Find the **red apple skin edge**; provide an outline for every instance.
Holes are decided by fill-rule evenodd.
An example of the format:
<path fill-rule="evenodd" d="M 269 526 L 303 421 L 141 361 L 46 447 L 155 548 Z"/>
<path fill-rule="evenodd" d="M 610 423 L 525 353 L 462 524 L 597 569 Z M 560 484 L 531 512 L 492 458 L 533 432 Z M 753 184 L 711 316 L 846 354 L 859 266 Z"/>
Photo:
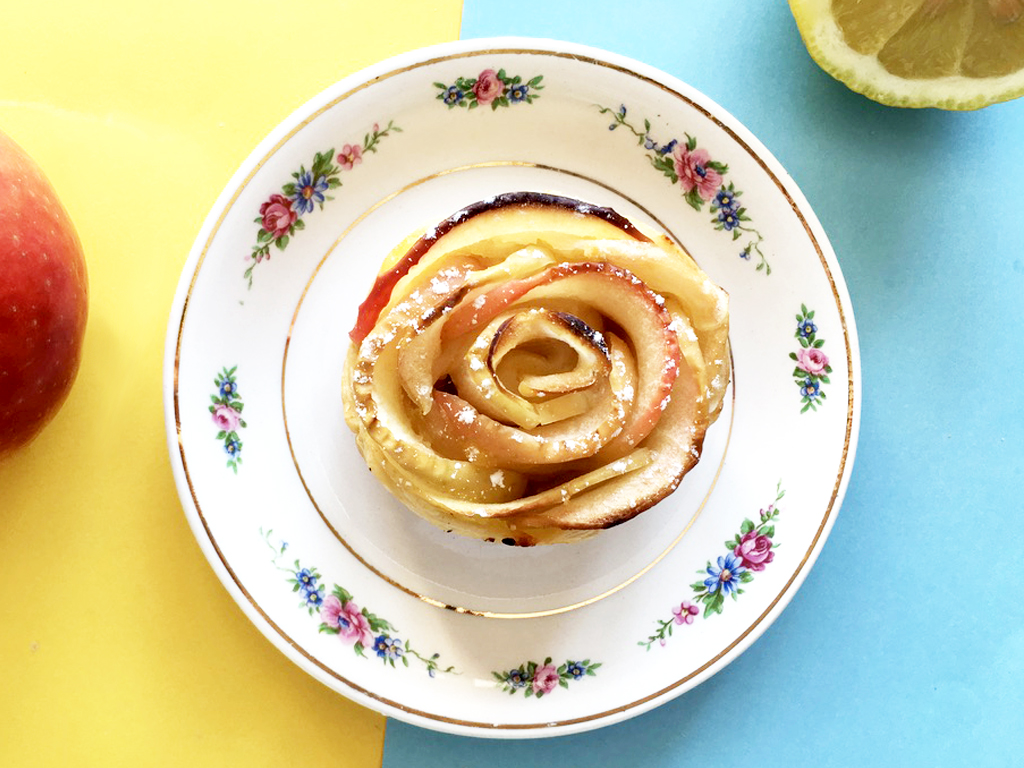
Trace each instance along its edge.
<path fill-rule="evenodd" d="M 0 131 L 0 460 L 31 441 L 56 414 L 68 396 L 78 371 L 88 311 L 88 284 L 85 260 L 79 238 L 68 215 L 41 169 L 15 142 Z"/>

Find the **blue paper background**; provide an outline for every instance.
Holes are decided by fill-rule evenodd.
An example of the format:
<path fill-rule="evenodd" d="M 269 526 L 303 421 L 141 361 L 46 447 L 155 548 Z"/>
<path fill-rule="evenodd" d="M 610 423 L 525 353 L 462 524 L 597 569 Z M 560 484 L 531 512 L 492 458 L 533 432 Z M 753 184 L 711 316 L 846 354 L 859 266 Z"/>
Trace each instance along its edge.
<path fill-rule="evenodd" d="M 819 561 L 789 608 L 746 654 L 707 683 L 646 715 L 598 731 L 552 739 L 512 742 L 447 736 L 389 720 L 385 745 L 384 768 L 523 765 L 662 766 L 748 765 L 769 766 L 979 766 L 1016 764 L 1024 750 L 1024 570 L 1020 565 L 1024 516 L 1024 248 L 1020 224 L 1024 190 L 1024 99 L 967 114 L 893 109 L 866 100 L 824 74 L 807 55 L 785 2 L 707 3 L 636 0 L 626 3 L 465 0 L 462 38 L 515 34 L 563 39 L 598 46 L 655 65 L 706 93 L 751 129 L 795 178 L 830 237 L 852 296 L 863 358 L 862 417 L 859 448 L 845 503 Z"/>

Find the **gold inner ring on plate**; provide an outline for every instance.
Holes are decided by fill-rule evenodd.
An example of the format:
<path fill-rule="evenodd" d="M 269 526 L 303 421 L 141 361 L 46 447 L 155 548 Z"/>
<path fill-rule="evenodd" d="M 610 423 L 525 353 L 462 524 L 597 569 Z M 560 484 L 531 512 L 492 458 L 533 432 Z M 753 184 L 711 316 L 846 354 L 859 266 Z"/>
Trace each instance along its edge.
<path fill-rule="evenodd" d="M 200 524 L 220 563 L 243 598 L 282 642 L 311 664 L 352 691 L 397 711 L 439 723 L 488 731 L 541 731 L 593 722 L 636 709 L 671 693 L 706 672 L 728 655 L 753 633 L 788 595 L 811 559 L 830 523 L 846 474 L 859 394 L 855 387 L 852 343 L 846 314 L 832 270 L 810 223 L 777 175 L 737 132 L 690 98 L 658 80 L 625 67 L 581 54 L 540 49 L 502 47 L 468 51 L 440 56 L 390 71 L 361 84 L 340 95 L 296 125 L 260 159 L 234 192 L 215 222 L 198 258 L 183 304 L 177 332 L 173 377 L 173 408 L 178 449 L 186 484 Z M 455 718 L 411 707 L 361 686 L 315 656 L 284 631 L 251 594 L 229 563 L 213 533 L 200 505 L 186 458 L 181 426 L 179 380 L 182 336 L 192 291 L 213 240 L 238 197 L 263 166 L 265 162 L 299 131 L 329 109 L 373 84 L 413 70 L 444 62 L 491 55 L 529 55 L 571 60 L 622 74 L 670 95 L 702 115 L 730 137 L 763 171 L 787 203 L 801 225 L 827 279 L 843 333 L 847 372 L 846 419 L 842 450 L 832 490 L 814 535 L 793 572 L 763 611 L 729 643 L 684 675 L 638 699 L 607 709 L 578 717 L 555 721 L 500 723 Z"/>
<path fill-rule="evenodd" d="M 407 191 L 442 176 L 482 168 L 505 167 L 524 167 L 556 172 L 584 180 L 611 191 L 642 211 L 678 244 L 686 250 L 679 238 L 649 211 L 636 201 L 626 197 L 610 186 L 578 173 L 543 164 L 517 161 L 495 161 L 457 167 L 438 172 L 413 181 L 372 205 L 356 218 L 334 242 L 317 265 L 301 294 L 290 324 L 283 352 L 281 382 L 282 413 L 285 432 L 294 467 L 304 490 L 323 522 L 338 540 L 358 562 L 392 586 L 430 605 L 463 614 L 496 619 L 530 619 L 560 614 L 590 605 L 619 591 L 636 581 L 665 557 L 682 539 L 699 516 L 712 493 L 719 478 L 731 438 L 735 409 L 731 412 L 725 447 L 719 465 L 704 497 L 682 529 L 669 544 L 648 563 L 616 585 L 586 599 L 562 606 L 537 611 L 507 612 L 483 610 L 449 603 L 419 592 L 395 580 L 367 560 L 328 519 L 307 483 L 296 456 L 289 426 L 285 395 L 287 360 L 295 324 L 309 290 L 324 265 L 340 244 L 368 215 Z M 732 369 L 732 397 L 734 405 L 736 388 L 734 365 Z"/>

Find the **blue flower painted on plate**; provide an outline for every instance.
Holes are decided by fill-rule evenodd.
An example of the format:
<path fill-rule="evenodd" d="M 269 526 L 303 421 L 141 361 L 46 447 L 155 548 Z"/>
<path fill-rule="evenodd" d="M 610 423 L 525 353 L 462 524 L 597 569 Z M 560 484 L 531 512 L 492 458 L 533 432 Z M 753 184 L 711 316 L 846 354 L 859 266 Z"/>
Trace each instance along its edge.
<path fill-rule="evenodd" d="M 385 635 L 380 635 L 374 639 L 373 648 L 379 658 L 387 660 L 394 660 L 400 658 L 403 654 L 403 648 L 401 642 L 398 638 L 392 637 Z"/>
<path fill-rule="evenodd" d="M 567 663 L 566 672 L 568 675 L 574 679 L 579 679 L 585 675 L 587 670 L 586 666 L 580 662 L 571 661 Z"/>
<path fill-rule="evenodd" d="M 817 330 L 817 325 L 807 318 L 805 318 L 799 323 L 798 330 L 799 335 L 805 338 L 808 338 L 816 334 Z"/>
<path fill-rule="evenodd" d="M 504 676 L 503 681 L 507 683 L 511 688 L 516 689 L 523 688 L 530 682 L 525 671 L 517 668 L 508 671 Z"/>
<path fill-rule="evenodd" d="M 300 215 L 312 212 L 315 206 L 325 202 L 325 193 L 329 188 L 329 183 L 327 177 L 321 174 L 314 179 L 312 172 L 307 171 L 300 176 L 295 184 L 296 189 L 291 198 L 295 204 L 295 208 Z"/>
<path fill-rule="evenodd" d="M 463 91 L 456 86 L 453 85 L 448 87 L 445 92 L 443 102 L 450 107 L 459 105 L 463 101 L 464 95 Z"/>
<path fill-rule="evenodd" d="M 718 192 L 715 199 L 717 207 L 724 212 L 726 210 L 733 211 L 737 210 L 738 204 L 735 192 L 722 187 Z"/>
<path fill-rule="evenodd" d="M 645 149 L 653 151 L 660 155 L 665 155 L 673 151 L 678 143 L 678 140 L 674 139 L 663 145 L 659 145 L 654 139 L 648 136 L 644 140 L 644 145 Z M 612 129 L 618 126 L 608 126 Z"/>
<path fill-rule="evenodd" d="M 529 86 L 524 83 L 513 85 L 509 90 L 508 97 L 511 102 L 520 102 L 527 99 L 529 91 Z"/>
<path fill-rule="evenodd" d="M 302 593 L 307 606 L 314 609 L 318 609 L 322 606 L 324 599 L 324 595 L 322 587 L 316 586 L 312 586 L 302 589 Z"/>
<path fill-rule="evenodd" d="M 728 554 L 717 558 L 717 565 L 709 563 L 706 570 L 709 575 L 704 581 L 704 585 L 712 595 L 719 590 L 728 595 L 734 592 L 738 587 L 742 575 L 748 571 L 742 564 L 742 559 L 736 557 L 733 553 Z"/>
<path fill-rule="evenodd" d="M 730 209 L 723 209 L 719 211 L 717 218 L 724 230 L 729 231 L 740 225 L 740 221 L 737 216 L 735 211 Z"/>

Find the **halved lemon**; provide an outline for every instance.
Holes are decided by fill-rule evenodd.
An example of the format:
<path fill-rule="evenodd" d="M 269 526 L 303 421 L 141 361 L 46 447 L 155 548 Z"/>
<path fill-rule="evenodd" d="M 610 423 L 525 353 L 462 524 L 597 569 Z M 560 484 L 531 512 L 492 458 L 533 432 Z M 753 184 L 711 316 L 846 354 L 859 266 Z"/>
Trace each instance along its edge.
<path fill-rule="evenodd" d="M 788 0 L 808 52 L 823 69 L 855 91 L 883 104 L 905 107 L 934 107 L 952 110 L 971 110 L 1024 95 L 1024 0 Z"/>

